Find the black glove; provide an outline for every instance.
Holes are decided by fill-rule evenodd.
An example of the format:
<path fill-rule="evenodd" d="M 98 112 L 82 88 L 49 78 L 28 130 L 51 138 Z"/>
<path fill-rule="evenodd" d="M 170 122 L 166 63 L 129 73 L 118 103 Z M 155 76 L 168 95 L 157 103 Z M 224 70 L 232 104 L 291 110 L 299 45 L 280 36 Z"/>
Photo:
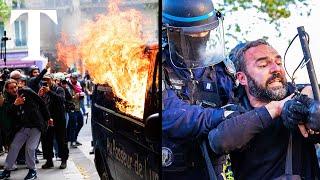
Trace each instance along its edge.
<path fill-rule="evenodd" d="M 308 108 L 310 107 L 314 100 L 315 99 L 309 98 L 307 95 L 301 94 L 296 96 L 293 98 L 303 104 Z"/>
<path fill-rule="evenodd" d="M 295 99 L 303 104 L 307 107 L 307 120 L 306 124 L 308 128 L 312 129 L 314 131 L 320 131 L 320 102 L 308 97 L 309 96 L 303 95 L 299 95 L 301 96 L 297 96 Z"/>
<path fill-rule="evenodd" d="M 306 106 L 302 103 L 295 99 L 292 99 L 285 102 L 283 109 L 282 107 L 281 116 L 281 117 L 286 128 L 287 127 L 289 129 L 294 129 L 300 123 L 302 123 L 306 122 L 307 118 L 308 110 Z"/>

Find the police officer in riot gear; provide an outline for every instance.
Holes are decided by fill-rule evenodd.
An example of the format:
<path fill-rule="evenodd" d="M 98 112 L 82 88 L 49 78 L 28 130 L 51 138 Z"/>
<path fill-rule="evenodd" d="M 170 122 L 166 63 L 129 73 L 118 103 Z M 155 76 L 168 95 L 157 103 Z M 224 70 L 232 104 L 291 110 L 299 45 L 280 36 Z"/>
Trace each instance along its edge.
<path fill-rule="evenodd" d="M 211 0 L 163 0 L 162 18 L 163 20 L 163 56 L 163 86 L 162 101 L 163 105 L 162 118 L 162 170 L 164 179 L 205 179 L 214 178 L 222 168 L 213 170 L 211 162 L 212 158 L 211 154 L 207 152 L 206 145 L 203 140 L 207 138 L 207 133 L 225 119 L 226 110 L 218 108 L 231 101 L 233 96 L 232 92 L 233 84 L 232 77 L 227 74 L 233 69 L 230 62 L 226 62 L 224 52 L 224 42 L 222 20 L 221 14 L 215 10 Z"/>

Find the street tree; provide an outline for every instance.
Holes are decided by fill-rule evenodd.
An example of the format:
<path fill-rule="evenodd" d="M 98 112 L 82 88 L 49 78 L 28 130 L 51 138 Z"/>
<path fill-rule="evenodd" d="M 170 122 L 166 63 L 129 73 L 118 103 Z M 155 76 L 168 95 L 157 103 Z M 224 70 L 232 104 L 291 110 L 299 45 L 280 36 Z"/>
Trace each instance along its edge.
<path fill-rule="evenodd" d="M 257 22 L 264 22 L 274 26 L 278 34 L 277 35 L 278 37 L 282 36 L 280 29 L 281 25 L 280 21 L 284 19 L 289 18 L 293 13 L 297 13 L 301 16 L 309 16 L 312 10 L 310 5 L 311 1 L 309 0 L 214 0 L 217 6 L 216 6 L 219 11 L 223 12 L 226 17 L 234 17 L 234 15 L 241 11 L 243 12 L 254 11 L 256 21 L 251 22 L 253 28 Z M 226 25 L 226 35 L 237 41 L 239 40 L 239 37 L 243 38 L 250 32 L 250 28 L 244 28 L 241 23 L 235 22 L 235 23 Z M 249 14 L 243 13 L 246 15 L 240 18 L 248 18 Z M 268 39 L 268 36 L 263 38 Z"/>

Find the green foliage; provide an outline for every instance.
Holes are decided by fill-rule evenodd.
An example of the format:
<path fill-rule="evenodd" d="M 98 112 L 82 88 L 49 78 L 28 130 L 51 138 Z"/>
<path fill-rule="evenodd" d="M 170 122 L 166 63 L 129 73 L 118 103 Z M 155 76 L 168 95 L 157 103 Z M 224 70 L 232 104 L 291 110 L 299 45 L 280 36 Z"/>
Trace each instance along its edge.
<path fill-rule="evenodd" d="M 309 16 L 311 12 L 311 8 L 309 5 L 311 0 L 220 0 L 215 2 L 215 8 L 222 12 L 226 17 L 232 17 L 233 13 L 242 10 L 252 10 L 256 11 L 256 16 L 258 14 L 257 21 L 263 21 L 270 24 L 274 26 L 278 33 L 278 38 L 282 35 L 279 28 L 281 25 L 279 22 L 279 20 L 287 18 L 293 13 L 296 13 L 302 16 L 305 15 Z M 236 40 L 238 40 L 237 36 L 234 35 L 234 33 L 241 33 L 242 38 L 243 37 L 250 32 L 250 29 L 245 31 L 241 24 L 234 24 L 230 25 L 225 29 L 230 33 L 226 35 Z M 290 12 L 294 10 L 301 12 Z M 256 24 L 252 21 L 252 25 Z"/>
<path fill-rule="evenodd" d="M 296 7 L 301 6 L 303 6 L 308 7 L 309 3 L 308 0 L 224 0 L 223 3 L 217 3 L 218 7 L 222 12 L 227 13 L 231 11 L 237 11 L 241 9 L 245 10 L 254 8 L 255 9 L 259 12 L 267 14 L 269 18 L 269 19 L 266 20 L 273 21 L 278 20 L 282 18 L 286 18 L 290 17 L 291 13 L 289 9 L 288 9 L 290 5 L 295 5 Z M 310 14 L 311 9 L 306 13 Z M 230 7 L 231 8 L 226 8 L 226 7 Z"/>
<path fill-rule="evenodd" d="M 277 20 L 281 18 L 286 18 L 290 16 L 290 12 L 288 9 L 288 5 L 291 3 L 295 3 L 295 1 L 293 0 L 261 0 L 261 6 L 257 8 L 262 12 L 265 13 L 267 13 L 269 17 L 273 20 Z"/>
<path fill-rule="evenodd" d="M 5 22 L 6 21 L 10 18 L 11 10 L 11 9 L 4 1 L 0 1 L 0 17 L 1 21 Z"/>

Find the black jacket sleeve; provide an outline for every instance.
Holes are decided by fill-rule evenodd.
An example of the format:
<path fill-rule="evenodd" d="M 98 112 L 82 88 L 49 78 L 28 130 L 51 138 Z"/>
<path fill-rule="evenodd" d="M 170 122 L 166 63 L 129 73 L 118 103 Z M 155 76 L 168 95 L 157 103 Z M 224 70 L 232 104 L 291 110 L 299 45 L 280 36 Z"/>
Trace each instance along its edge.
<path fill-rule="evenodd" d="M 246 145 L 255 135 L 259 133 L 264 129 L 270 126 L 274 121 L 265 107 L 257 108 L 240 115 L 231 117 L 232 118 L 227 119 L 219 124 L 216 128 L 210 131 L 208 137 L 210 145 L 214 152 L 218 154 L 228 153 L 233 150 L 240 149 Z"/>
<path fill-rule="evenodd" d="M 28 86 L 29 87 L 34 91 L 35 91 L 37 94 L 40 87 L 40 82 L 42 79 L 44 75 L 47 71 L 47 69 L 43 69 L 40 74 L 36 77 L 33 77 L 29 79 Z"/>
<path fill-rule="evenodd" d="M 43 119 L 45 122 L 49 120 L 50 118 L 50 114 L 48 109 L 45 103 L 35 92 L 28 88 L 25 88 L 23 92 L 24 93 L 28 94 L 39 106 L 39 110 L 42 115 Z"/>
<path fill-rule="evenodd" d="M 71 101 L 72 100 L 72 96 L 68 88 L 66 88 L 65 90 L 64 88 L 65 96 L 65 100 L 67 101 Z"/>
<path fill-rule="evenodd" d="M 65 99 L 65 93 L 64 89 L 60 87 L 56 87 L 54 90 L 50 90 L 48 93 L 48 95 L 58 103 L 64 103 Z"/>
<path fill-rule="evenodd" d="M 40 73 L 34 80 L 34 84 L 39 84 L 45 74 L 46 74 L 47 70 L 48 69 L 43 69 Z"/>
<path fill-rule="evenodd" d="M 308 136 L 308 141 L 309 141 L 314 144 L 320 143 L 320 134 L 312 134 L 314 135 L 310 134 Z"/>
<path fill-rule="evenodd" d="M 8 113 L 8 115 L 15 117 L 17 113 L 18 109 L 18 106 L 14 105 L 13 103 L 11 104 L 8 103 L 7 106 L 6 113 Z"/>

